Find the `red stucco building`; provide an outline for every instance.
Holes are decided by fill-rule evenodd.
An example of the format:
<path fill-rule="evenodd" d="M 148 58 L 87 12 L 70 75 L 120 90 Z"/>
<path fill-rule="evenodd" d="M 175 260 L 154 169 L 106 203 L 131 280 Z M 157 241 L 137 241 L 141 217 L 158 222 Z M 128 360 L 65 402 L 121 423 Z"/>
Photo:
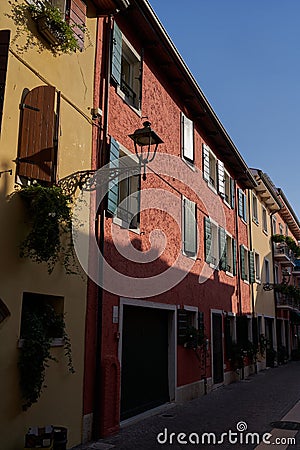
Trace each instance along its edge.
<path fill-rule="evenodd" d="M 87 318 L 84 397 L 84 424 L 89 438 L 93 426 L 95 436 L 104 436 L 117 431 L 121 421 L 170 401 L 180 401 L 200 396 L 220 384 L 230 382 L 234 377 L 229 348 L 243 327 L 236 325 L 236 317 L 250 318 L 252 313 L 249 289 L 251 278 L 251 259 L 248 252 L 246 190 L 254 186 L 255 182 L 246 164 L 146 0 L 97 0 L 99 12 L 95 80 L 94 110 L 97 124 L 94 128 L 93 168 L 98 169 L 109 163 L 110 169 L 136 165 L 133 142 L 129 136 L 147 120 L 163 142 L 159 145 L 153 162 L 148 164 L 146 180 L 138 173 L 123 170 L 118 180 L 108 182 L 108 194 L 98 210 L 96 225 L 99 248 L 110 268 L 100 265 L 102 288 L 91 282 L 89 287 Z M 195 346 L 195 339 L 201 341 L 201 347 Z M 127 155 L 126 163 L 119 161 Z"/>

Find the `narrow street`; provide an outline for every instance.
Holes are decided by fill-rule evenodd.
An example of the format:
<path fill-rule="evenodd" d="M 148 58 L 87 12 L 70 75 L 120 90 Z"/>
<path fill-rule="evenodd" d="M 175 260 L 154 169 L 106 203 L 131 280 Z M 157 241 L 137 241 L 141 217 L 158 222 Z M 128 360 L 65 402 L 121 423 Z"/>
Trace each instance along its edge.
<path fill-rule="evenodd" d="M 97 449 L 102 450 L 116 449 L 125 450 L 143 450 L 163 448 L 167 449 L 198 448 L 229 448 L 264 449 L 273 444 L 277 449 L 300 448 L 300 437 L 296 430 L 278 429 L 272 423 L 284 420 L 291 422 L 300 422 L 300 362 L 291 362 L 286 365 L 264 371 L 245 380 L 217 389 L 205 397 L 183 404 L 178 404 L 137 422 L 122 427 L 118 435 L 104 439 L 92 444 L 75 448 L 87 450 Z M 291 437 L 295 437 L 296 443 L 288 445 L 286 440 Z M 202 436 L 203 433 L 212 433 L 217 437 L 214 445 L 213 436 Z M 283 444 L 274 443 L 275 438 L 283 438 Z M 248 437 L 248 444 L 245 444 L 246 433 L 252 433 Z M 263 435 L 265 435 L 266 445 L 261 444 Z M 260 442 L 258 447 L 257 434 L 259 434 Z M 159 434 L 161 444 L 156 442 Z M 237 423 L 241 432 L 237 433 Z M 239 443 L 234 443 L 237 438 Z M 199 439 L 199 445 L 197 441 L 197 435 Z"/>

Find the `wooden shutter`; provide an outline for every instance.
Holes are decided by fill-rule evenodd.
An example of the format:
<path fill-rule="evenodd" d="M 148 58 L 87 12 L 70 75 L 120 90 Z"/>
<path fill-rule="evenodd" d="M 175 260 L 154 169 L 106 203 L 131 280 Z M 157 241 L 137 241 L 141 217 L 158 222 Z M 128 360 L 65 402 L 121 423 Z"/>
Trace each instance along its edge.
<path fill-rule="evenodd" d="M 122 53 L 122 34 L 119 28 L 116 23 L 114 23 L 113 36 L 112 53 L 112 57 L 111 76 L 117 84 L 121 85 L 121 75 Z"/>
<path fill-rule="evenodd" d="M 226 237 L 226 233 L 224 228 L 220 227 L 219 228 L 219 252 L 220 258 L 219 265 L 219 269 L 222 270 L 226 271 L 227 265 Z"/>
<path fill-rule="evenodd" d="M 193 122 L 189 119 L 182 113 L 181 112 L 182 121 L 182 125 L 181 129 L 182 135 L 182 156 L 192 162 L 194 161 L 194 151 Z"/>
<path fill-rule="evenodd" d="M 235 182 L 231 177 L 230 180 L 230 189 L 231 193 L 230 191 L 231 196 L 230 205 L 232 209 L 234 209 L 235 203 Z"/>
<path fill-rule="evenodd" d="M 119 196 L 119 178 L 118 176 L 109 182 L 108 200 L 107 205 L 107 209 L 111 214 L 115 214 L 118 206 Z M 111 137 L 110 144 L 109 167 L 112 168 L 119 168 L 119 144 L 115 139 Z"/>
<path fill-rule="evenodd" d="M 4 99 L 6 80 L 7 66 L 8 58 L 8 54 L 10 38 L 10 30 L 1 30 L 0 33 L 0 132 L 1 130 L 2 117 L 3 111 Z"/>
<path fill-rule="evenodd" d="M 251 250 L 249 253 L 249 281 L 250 283 L 254 283 L 255 281 L 255 273 L 254 258 L 254 254 Z"/>
<path fill-rule="evenodd" d="M 203 159 L 203 178 L 207 181 L 209 181 L 210 177 L 210 173 L 209 158 L 209 149 L 204 143 L 202 147 Z"/>
<path fill-rule="evenodd" d="M 53 181 L 55 154 L 54 153 L 55 114 L 54 112 L 55 94 L 55 88 L 51 86 L 39 86 L 28 92 L 24 98 L 21 107 L 22 112 L 21 115 L 18 168 L 17 171 L 18 175 L 42 181 L 50 182 Z"/>
<path fill-rule="evenodd" d="M 211 223 L 209 218 L 205 216 L 204 220 L 205 240 L 205 259 L 207 263 L 211 263 L 211 253 L 212 236 Z"/>
<path fill-rule="evenodd" d="M 195 256 L 197 249 L 197 238 L 196 231 L 197 233 L 196 218 L 196 207 L 195 203 L 183 197 L 184 226 L 183 241 L 183 248 L 186 255 L 191 256 Z"/>
<path fill-rule="evenodd" d="M 236 245 L 236 241 L 234 238 L 232 241 L 232 249 L 233 261 L 233 265 L 232 272 L 235 277 L 236 274 L 236 262 L 237 256 Z"/>
<path fill-rule="evenodd" d="M 244 280 L 246 279 L 245 266 L 245 249 L 243 245 L 240 245 L 240 260 L 241 272 L 241 276 L 242 280 Z"/>
<path fill-rule="evenodd" d="M 225 195 L 225 188 L 224 169 L 224 165 L 222 161 L 218 160 L 217 162 L 218 174 L 218 190 L 220 194 L 224 197 Z"/>
<path fill-rule="evenodd" d="M 80 50 L 84 49 L 84 30 L 86 22 L 86 14 L 87 8 L 85 3 L 81 0 L 70 0 L 69 17 L 69 23 L 72 28 Z"/>

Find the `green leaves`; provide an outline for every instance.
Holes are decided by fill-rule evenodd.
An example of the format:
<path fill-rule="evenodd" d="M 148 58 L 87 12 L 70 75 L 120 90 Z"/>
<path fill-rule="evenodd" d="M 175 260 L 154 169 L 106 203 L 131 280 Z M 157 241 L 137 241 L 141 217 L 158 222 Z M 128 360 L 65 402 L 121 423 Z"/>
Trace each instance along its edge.
<path fill-rule="evenodd" d="M 51 342 L 53 338 L 59 337 L 64 339 L 64 344 L 65 354 L 68 360 L 68 368 L 71 373 L 75 372 L 72 361 L 71 346 L 70 339 L 66 332 L 64 318 L 62 314 L 57 314 L 54 309 L 50 304 L 43 302 L 37 302 L 35 306 L 25 307 L 22 314 L 22 323 L 21 336 L 24 340 L 23 345 L 20 350 L 19 360 L 18 364 L 20 377 L 20 385 L 23 401 L 23 410 L 27 410 L 32 404 L 37 402 L 44 386 L 46 368 L 49 367 L 49 360 L 58 362 L 51 354 L 50 350 L 51 346 Z"/>
<path fill-rule="evenodd" d="M 32 228 L 20 247 L 20 256 L 29 258 L 38 263 L 46 262 L 48 266 L 48 272 L 52 273 L 55 265 L 63 253 L 62 261 L 67 273 L 75 273 L 72 267 L 76 265 L 73 252 L 71 231 L 72 225 L 71 197 L 64 194 L 62 190 L 58 186 L 46 187 L 38 185 L 32 185 L 27 187 L 23 187 L 19 192 L 21 196 L 27 202 Z M 65 234 L 65 239 L 62 238 L 62 234 Z"/>

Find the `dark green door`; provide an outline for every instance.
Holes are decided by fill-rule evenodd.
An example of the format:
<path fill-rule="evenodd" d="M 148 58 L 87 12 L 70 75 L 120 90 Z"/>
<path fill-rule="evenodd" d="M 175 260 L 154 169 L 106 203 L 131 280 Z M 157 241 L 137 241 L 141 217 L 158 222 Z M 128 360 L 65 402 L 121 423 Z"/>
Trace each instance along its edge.
<path fill-rule="evenodd" d="M 168 376 L 168 312 L 164 310 L 151 308 L 146 308 L 131 306 L 124 306 L 123 315 L 122 356 L 121 381 L 121 420 L 128 418 L 155 407 L 169 401 Z"/>
<path fill-rule="evenodd" d="M 214 313 L 212 315 L 212 320 L 213 342 L 213 380 L 214 384 L 222 383 L 224 379 L 223 356 L 222 328 L 222 315 Z"/>

